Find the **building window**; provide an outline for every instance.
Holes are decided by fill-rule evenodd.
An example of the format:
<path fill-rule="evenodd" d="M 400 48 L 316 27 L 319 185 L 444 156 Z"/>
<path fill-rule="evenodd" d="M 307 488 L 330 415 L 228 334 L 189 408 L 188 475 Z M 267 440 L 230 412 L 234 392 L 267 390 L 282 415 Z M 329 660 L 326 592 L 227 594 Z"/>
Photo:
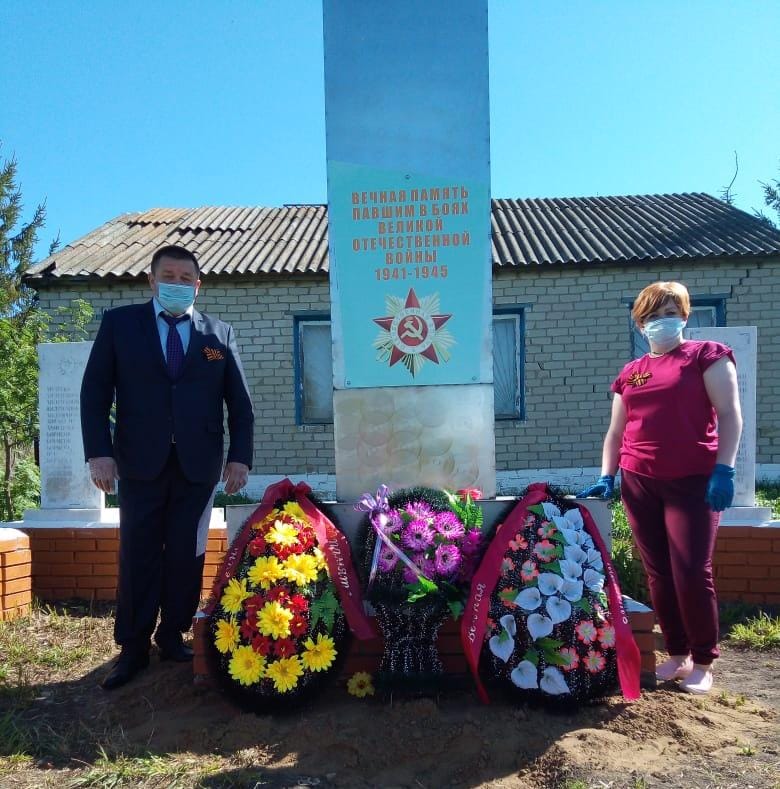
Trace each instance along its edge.
<path fill-rule="evenodd" d="M 294 317 L 295 338 L 294 343 L 295 366 L 296 424 L 333 423 L 332 358 L 330 321 L 327 315 Z M 524 316 L 522 308 L 496 311 L 493 317 L 494 406 L 496 419 L 524 419 Z"/>
<path fill-rule="evenodd" d="M 333 422 L 333 389 L 331 333 L 330 320 L 328 315 L 296 316 L 294 320 L 294 339 L 296 406 L 296 424 L 324 424 Z"/>
<path fill-rule="evenodd" d="M 495 419 L 499 420 L 508 419 L 524 419 L 525 413 L 523 372 L 524 368 L 524 313 L 522 309 L 513 308 L 505 310 L 497 310 L 493 316 L 493 358 Z"/>
<path fill-rule="evenodd" d="M 718 326 L 725 326 L 725 296 L 701 297 L 691 296 L 691 313 L 688 319 L 687 326 L 691 328 Z M 649 346 L 646 339 L 637 328 L 630 314 L 633 303 L 629 303 L 629 319 L 631 335 L 632 358 L 636 359 L 649 352 Z"/>

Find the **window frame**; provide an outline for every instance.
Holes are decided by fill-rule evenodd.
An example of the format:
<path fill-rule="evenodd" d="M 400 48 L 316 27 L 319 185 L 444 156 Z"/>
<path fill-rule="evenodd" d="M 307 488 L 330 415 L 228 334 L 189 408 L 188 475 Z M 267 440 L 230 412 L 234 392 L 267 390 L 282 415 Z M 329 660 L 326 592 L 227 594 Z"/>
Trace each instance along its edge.
<path fill-rule="evenodd" d="M 310 324 L 320 325 L 325 324 L 332 328 L 331 314 L 327 312 L 306 312 L 302 313 L 293 313 L 293 346 L 295 409 L 295 424 L 299 426 L 312 425 L 333 425 L 333 415 L 328 419 L 304 419 L 304 367 L 305 361 L 303 351 L 301 334 L 305 325 Z M 331 372 L 331 387 L 332 385 L 332 370 Z"/>
<path fill-rule="evenodd" d="M 526 333 L 525 322 L 525 315 L 528 305 L 520 304 L 494 306 L 491 318 L 491 330 L 496 319 L 514 318 L 516 322 L 516 339 L 515 371 L 519 404 L 516 411 L 511 414 L 506 413 L 502 414 L 494 413 L 494 421 L 524 421 L 526 417 L 525 368 L 525 339 Z M 493 358 L 493 379 L 495 387 L 495 358 Z"/>

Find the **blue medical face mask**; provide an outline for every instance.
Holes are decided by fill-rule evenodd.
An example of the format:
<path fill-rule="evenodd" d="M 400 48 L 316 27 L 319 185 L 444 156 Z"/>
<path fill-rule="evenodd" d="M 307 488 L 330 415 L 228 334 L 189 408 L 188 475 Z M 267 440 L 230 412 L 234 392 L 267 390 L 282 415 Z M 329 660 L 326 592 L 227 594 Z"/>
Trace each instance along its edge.
<path fill-rule="evenodd" d="M 183 313 L 194 303 L 196 293 L 194 285 L 159 283 L 157 296 L 158 300 L 164 309 L 169 312 L 176 315 Z"/>
<path fill-rule="evenodd" d="M 684 319 L 676 317 L 669 317 L 648 321 L 644 326 L 642 330 L 645 336 L 652 342 L 657 345 L 665 345 L 678 339 L 687 323 Z"/>

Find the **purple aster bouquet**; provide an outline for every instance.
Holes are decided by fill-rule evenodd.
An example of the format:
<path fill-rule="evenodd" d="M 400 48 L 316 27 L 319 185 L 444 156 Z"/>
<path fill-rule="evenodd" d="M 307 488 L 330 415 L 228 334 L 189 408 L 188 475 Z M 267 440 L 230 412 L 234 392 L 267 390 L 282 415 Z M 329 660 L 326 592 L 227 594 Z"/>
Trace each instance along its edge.
<path fill-rule="evenodd" d="M 462 611 L 472 577 L 483 553 L 482 512 L 474 500 L 476 491 L 465 491 L 460 495 L 425 487 L 404 489 L 391 494 L 387 486 L 381 486 L 375 496 L 365 494 L 355 508 L 366 512 L 366 548 L 364 558 L 365 597 L 374 607 L 380 627 L 385 637 L 385 651 L 380 669 L 380 682 L 398 687 L 393 678 L 402 678 L 407 687 L 410 679 L 417 679 L 421 687 L 443 672 L 436 647 L 438 631 L 449 613 L 457 620 Z"/>

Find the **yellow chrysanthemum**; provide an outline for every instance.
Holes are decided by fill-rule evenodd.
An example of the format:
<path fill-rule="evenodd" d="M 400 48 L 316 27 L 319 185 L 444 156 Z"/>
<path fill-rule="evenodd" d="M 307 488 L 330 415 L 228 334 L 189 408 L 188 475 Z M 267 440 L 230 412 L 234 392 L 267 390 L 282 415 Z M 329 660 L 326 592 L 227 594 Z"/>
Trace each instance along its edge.
<path fill-rule="evenodd" d="M 251 646 L 240 646 L 234 652 L 229 663 L 229 670 L 231 677 L 242 685 L 248 686 L 256 683 L 263 677 L 265 670 L 265 658 L 253 650 Z"/>
<path fill-rule="evenodd" d="M 307 554 L 293 554 L 286 559 L 283 565 L 284 574 L 289 581 L 300 586 L 304 586 L 311 582 L 316 581 L 318 572 L 317 561 L 314 556 Z"/>
<path fill-rule="evenodd" d="M 347 689 L 350 694 L 360 698 L 370 695 L 374 695 L 375 690 L 372 681 L 372 676 L 366 672 L 357 672 L 348 680 Z"/>
<path fill-rule="evenodd" d="M 298 529 L 293 525 L 277 519 L 274 524 L 268 531 L 265 536 L 267 541 L 277 545 L 287 547 L 292 546 L 298 543 Z"/>
<path fill-rule="evenodd" d="M 261 610 L 258 617 L 258 628 L 263 635 L 269 636 L 275 639 L 286 638 L 290 636 L 290 623 L 293 618 L 293 612 L 287 609 L 277 601 L 273 601 L 265 604 Z"/>
<path fill-rule="evenodd" d="M 251 592 L 248 591 L 246 587 L 247 580 L 243 579 L 239 581 L 235 579 L 230 579 L 227 586 L 224 590 L 220 602 L 225 611 L 232 614 L 238 613 L 241 609 L 242 603 L 245 599 L 251 596 Z"/>
<path fill-rule="evenodd" d="M 290 501 L 285 504 L 283 508 L 283 512 L 294 519 L 303 523 L 308 523 L 308 519 L 305 513 L 298 503 L 294 501 Z"/>
<path fill-rule="evenodd" d="M 274 523 L 278 517 L 283 513 L 278 509 L 274 509 L 266 515 L 260 522 L 254 525 L 254 528 L 259 531 L 265 531 L 266 528 Z"/>
<path fill-rule="evenodd" d="M 315 547 L 312 552 L 312 554 L 316 561 L 316 566 L 318 571 L 323 570 L 329 574 L 327 562 L 325 556 L 323 552 L 319 547 Z"/>
<path fill-rule="evenodd" d="M 286 692 L 296 687 L 299 679 L 303 672 L 303 668 L 299 656 L 295 655 L 288 658 L 283 658 L 268 665 L 266 674 L 269 679 L 273 680 L 275 689 L 279 692 Z"/>
<path fill-rule="evenodd" d="M 329 668 L 337 655 L 334 642 L 330 636 L 323 634 L 318 634 L 316 643 L 309 637 L 304 643 L 305 650 L 301 657 L 304 667 L 311 671 L 321 671 Z"/>
<path fill-rule="evenodd" d="M 234 618 L 231 616 L 228 620 L 218 618 L 216 628 L 215 645 L 219 652 L 223 653 L 232 652 L 238 643 L 239 639 L 239 628 Z"/>
<path fill-rule="evenodd" d="M 268 557 L 261 556 L 257 558 L 254 564 L 248 573 L 248 578 L 253 584 L 261 586 L 265 590 L 269 589 L 272 584 L 284 577 L 285 573 L 276 556 Z"/>

